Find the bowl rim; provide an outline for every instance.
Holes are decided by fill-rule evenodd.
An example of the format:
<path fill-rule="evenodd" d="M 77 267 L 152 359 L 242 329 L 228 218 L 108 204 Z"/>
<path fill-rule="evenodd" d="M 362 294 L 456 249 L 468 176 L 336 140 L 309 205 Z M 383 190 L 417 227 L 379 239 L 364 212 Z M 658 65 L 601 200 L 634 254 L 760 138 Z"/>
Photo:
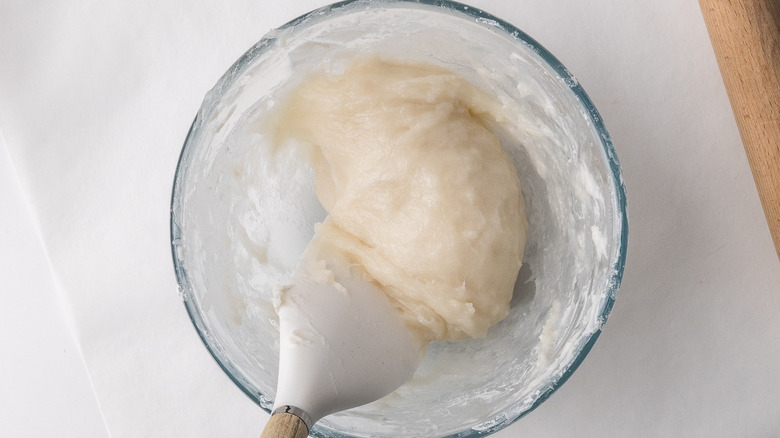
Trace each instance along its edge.
<path fill-rule="evenodd" d="M 624 181 L 618 159 L 611 138 L 597 109 L 578 81 L 560 61 L 532 37 L 513 25 L 476 7 L 449 0 L 347 0 L 327 5 L 310 11 L 269 32 L 241 56 L 227 71 L 207 95 L 187 133 L 176 167 L 170 205 L 170 234 L 173 263 L 180 295 L 190 318 L 203 344 L 227 376 L 252 400 L 269 414 L 274 401 L 255 387 L 233 364 L 222 352 L 220 346 L 204 322 L 192 293 L 192 288 L 186 268 L 178 253 L 182 232 L 176 219 L 181 207 L 181 187 L 188 169 L 183 163 L 188 163 L 194 148 L 193 137 L 203 118 L 205 104 L 211 95 L 225 89 L 249 62 L 269 48 L 275 40 L 275 32 L 294 27 L 314 18 L 331 14 L 358 4 L 379 8 L 390 6 L 421 6 L 426 9 L 447 13 L 462 19 L 473 20 L 483 27 L 502 33 L 531 48 L 565 83 L 581 103 L 600 138 L 609 168 L 614 191 L 616 208 L 613 212 L 613 218 L 620 237 L 615 258 L 612 264 L 608 290 L 599 317 L 599 327 L 593 332 L 564 372 L 544 391 L 537 398 L 532 405 L 514 418 L 501 418 L 502 414 L 482 424 L 489 425 L 483 428 L 479 425 L 441 438 L 468 438 L 489 435 L 509 426 L 532 411 L 545 401 L 570 378 L 591 350 L 599 337 L 613 307 L 623 276 L 626 258 L 628 238 L 628 216 Z M 344 438 L 352 437 L 328 428 L 321 428 L 315 425 L 309 433 L 313 436 L 321 438 L 335 437 Z"/>

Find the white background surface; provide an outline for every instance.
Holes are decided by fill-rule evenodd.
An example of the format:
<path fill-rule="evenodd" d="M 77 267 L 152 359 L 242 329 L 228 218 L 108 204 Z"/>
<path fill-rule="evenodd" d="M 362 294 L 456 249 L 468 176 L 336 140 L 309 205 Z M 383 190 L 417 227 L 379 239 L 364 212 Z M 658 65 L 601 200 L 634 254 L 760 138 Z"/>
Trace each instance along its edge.
<path fill-rule="evenodd" d="M 77 436 L 102 438 L 108 436 L 70 325 L 63 307 L 39 234 L 20 187 L 4 141 L 0 132 L 0 246 L 0 286 L 4 303 L 0 309 L 0 435 L 11 437 Z"/>
<path fill-rule="evenodd" d="M 167 246 L 167 205 L 180 145 L 203 96 L 235 59 L 270 29 L 325 3 L 305 0 L 296 4 L 260 1 L 192 2 L 35 2 L 0 0 L 0 126 L 11 154 L 0 144 L 0 320 L 0 437 L 102 437 L 111 437 L 258 436 L 267 416 L 226 379 L 197 339 L 178 298 Z M 471 2 L 526 31 L 559 58 L 575 74 L 604 117 L 623 167 L 630 209 L 629 253 L 624 281 L 610 320 L 594 349 L 573 377 L 541 407 L 496 436 L 570 437 L 635 436 L 775 437 L 780 433 L 780 270 L 696 1 L 497 1 Z"/>

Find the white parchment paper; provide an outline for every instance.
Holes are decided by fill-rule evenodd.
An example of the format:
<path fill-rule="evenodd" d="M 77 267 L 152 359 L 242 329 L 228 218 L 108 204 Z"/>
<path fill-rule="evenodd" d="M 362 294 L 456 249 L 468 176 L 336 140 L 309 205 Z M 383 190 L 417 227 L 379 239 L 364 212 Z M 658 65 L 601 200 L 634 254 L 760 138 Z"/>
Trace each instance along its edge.
<path fill-rule="evenodd" d="M 169 196 L 179 150 L 204 94 L 240 55 L 270 29 L 325 3 L 315 2 L 228 1 L 224 2 L 1 1 L 0 6 L 0 123 L 25 192 L 34 211 L 98 399 L 111 437 L 257 437 L 267 416 L 231 383 L 201 345 L 177 294 L 168 241 Z M 548 402 L 497 436 L 770 436 L 780 430 L 780 372 L 780 270 L 696 1 L 480 1 L 472 3 L 522 28 L 549 49 L 575 74 L 604 117 L 623 167 L 630 211 L 629 257 L 624 282 L 606 330 L 579 370 Z"/>

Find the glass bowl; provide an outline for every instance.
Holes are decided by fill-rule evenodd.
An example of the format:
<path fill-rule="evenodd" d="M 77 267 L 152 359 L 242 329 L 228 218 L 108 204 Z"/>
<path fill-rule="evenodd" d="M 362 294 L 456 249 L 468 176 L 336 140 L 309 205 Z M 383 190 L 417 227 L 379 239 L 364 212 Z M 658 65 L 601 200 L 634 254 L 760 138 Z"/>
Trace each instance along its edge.
<path fill-rule="evenodd" d="M 314 194 L 313 175 L 305 160 L 292 152 L 280 152 L 272 163 L 267 140 L 258 126 L 288 88 L 318 69 L 338 73 L 355 55 L 373 53 L 385 58 L 424 61 L 451 69 L 494 96 L 511 116 L 511 123 L 499 132 L 502 145 L 516 165 L 525 200 L 529 227 L 524 261 L 514 292 L 509 317 L 492 328 L 484 339 L 432 343 L 420 368 L 409 382 L 382 400 L 323 418 L 310 432 L 315 437 L 482 436 L 504 428 L 543 402 L 572 374 L 594 344 L 608 316 L 622 277 L 627 241 L 627 222 L 624 186 L 615 151 L 600 116 L 576 79 L 544 48 L 516 27 L 477 9 L 449 1 L 354 1 L 337 3 L 306 14 L 269 33 L 238 60 L 206 96 L 183 146 L 174 182 L 171 211 L 171 238 L 175 269 L 185 306 L 207 349 L 237 386 L 266 411 L 272 407 L 277 376 L 278 322 L 272 303 L 273 288 L 286 282 L 313 233 L 313 224 L 326 217 Z"/>

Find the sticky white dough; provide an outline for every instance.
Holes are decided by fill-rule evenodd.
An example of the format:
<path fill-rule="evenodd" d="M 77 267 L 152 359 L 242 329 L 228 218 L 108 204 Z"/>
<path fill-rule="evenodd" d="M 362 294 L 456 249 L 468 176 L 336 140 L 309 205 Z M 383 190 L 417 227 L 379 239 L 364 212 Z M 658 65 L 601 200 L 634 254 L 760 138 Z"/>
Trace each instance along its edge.
<path fill-rule="evenodd" d="M 408 327 L 426 340 L 449 340 L 484 336 L 491 326 L 506 317 L 523 254 L 527 226 L 523 201 L 516 170 L 490 127 L 504 120 L 498 104 L 489 96 L 450 70 L 427 64 L 392 62 L 373 56 L 356 59 L 342 74 L 315 73 L 284 97 L 273 121 L 273 139 L 278 148 L 293 140 L 310 146 L 318 197 L 329 216 L 317 229 L 315 241 L 322 252 L 364 272 L 386 292 Z"/>

